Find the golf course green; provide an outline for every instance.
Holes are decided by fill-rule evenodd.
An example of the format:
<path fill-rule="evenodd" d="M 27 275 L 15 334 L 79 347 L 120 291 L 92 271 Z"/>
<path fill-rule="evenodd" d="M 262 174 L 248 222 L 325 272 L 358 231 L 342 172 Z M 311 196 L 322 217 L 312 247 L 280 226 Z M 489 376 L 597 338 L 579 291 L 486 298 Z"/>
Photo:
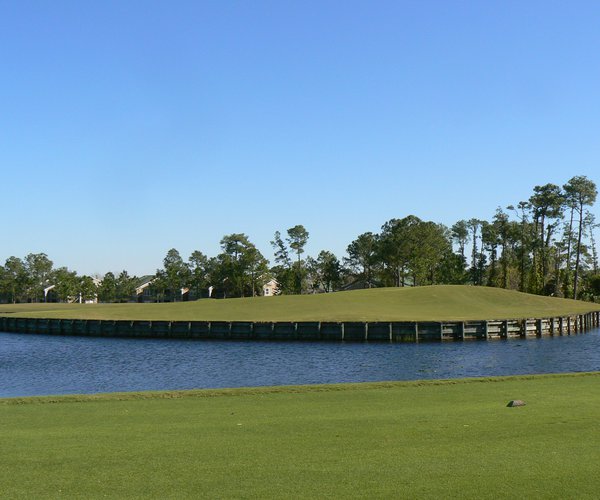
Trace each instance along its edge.
<path fill-rule="evenodd" d="M 10 316 L 42 318 L 121 320 L 213 321 L 456 321 L 553 317 L 571 314 L 580 314 L 600 310 L 600 304 L 527 294 L 498 288 L 451 285 L 439 285 L 413 288 L 382 288 L 331 293 L 326 294 L 224 299 L 219 300 L 205 299 L 189 302 L 150 304 L 6 304 L 0 306 L 0 316 Z"/>
<path fill-rule="evenodd" d="M 5 498 L 488 498 L 597 498 L 600 485 L 597 468 L 600 409 L 600 373 L 443 381 L 335 385 L 28 398 L 0 400 L 1 496 Z M 525 400 L 526 406 L 509 409 L 506 405 L 512 399 Z"/>

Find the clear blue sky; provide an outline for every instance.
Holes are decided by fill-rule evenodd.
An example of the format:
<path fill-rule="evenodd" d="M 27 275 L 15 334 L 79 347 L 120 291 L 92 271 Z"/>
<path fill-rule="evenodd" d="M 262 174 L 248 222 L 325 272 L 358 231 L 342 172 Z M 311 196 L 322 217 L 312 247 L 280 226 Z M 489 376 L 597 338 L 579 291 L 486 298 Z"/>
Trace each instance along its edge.
<path fill-rule="evenodd" d="M 491 218 L 496 208 L 528 198 L 535 184 L 562 184 L 575 175 L 586 175 L 600 185 L 600 1 L 320 1 L 123 1 L 82 2 L 9 0 L 0 2 L 0 109 L 1 227 L 0 259 L 45 251 L 55 263 L 88 274 L 125 269 L 137 275 L 155 272 L 169 248 L 176 247 L 186 259 L 194 249 L 216 256 L 222 235 L 243 231 L 270 259 L 273 233 L 301 223 L 310 231 L 309 255 L 326 248 L 342 256 L 348 243 L 363 231 L 377 231 L 386 220 L 411 214 L 450 225 L 461 218 Z"/>

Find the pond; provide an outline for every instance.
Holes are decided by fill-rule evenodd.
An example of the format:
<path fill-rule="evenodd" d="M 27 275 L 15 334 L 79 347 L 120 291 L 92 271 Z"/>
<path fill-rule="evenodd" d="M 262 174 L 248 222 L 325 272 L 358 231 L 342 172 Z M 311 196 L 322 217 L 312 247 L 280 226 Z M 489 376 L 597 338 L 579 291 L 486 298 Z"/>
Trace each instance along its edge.
<path fill-rule="evenodd" d="M 600 370 L 600 329 L 589 333 L 571 336 L 489 341 L 475 341 L 413 344 L 227 341 L 205 340 L 200 341 L 176 340 L 75 337 L 6 333 L 0 332 L 0 397 L 152 390 L 169 390 L 207 388 L 433 379 Z"/>

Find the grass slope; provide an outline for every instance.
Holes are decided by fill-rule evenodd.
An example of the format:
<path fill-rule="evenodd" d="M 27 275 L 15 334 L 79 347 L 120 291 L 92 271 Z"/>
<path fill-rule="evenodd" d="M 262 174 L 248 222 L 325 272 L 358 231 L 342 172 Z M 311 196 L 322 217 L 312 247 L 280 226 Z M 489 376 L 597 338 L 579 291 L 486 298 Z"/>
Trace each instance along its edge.
<path fill-rule="evenodd" d="M 600 374 L 569 375 L 410 383 L 390 383 L 189 392 L 0 400 L 0 443 L 0 490 L 5 498 L 488 498 L 597 498 L 600 482 L 597 472 L 597 442 L 600 413 Z M 505 408 L 509 399 L 525 399 L 526 407 Z"/>
<path fill-rule="evenodd" d="M 588 312 L 600 309 L 600 305 L 578 301 L 533 295 L 495 288 L 445 285 L 413 288 L 385 288 L 314 295 L 263 297 L 217 300 L 205 300 L 183 303 L 155 304 L 26 304 L 0 306 L 0 315 L 9 315 L 33 317 L 83 319 L 173 320 L 252 321 L 417 321 L 511 319 L 555 316 Z"/>

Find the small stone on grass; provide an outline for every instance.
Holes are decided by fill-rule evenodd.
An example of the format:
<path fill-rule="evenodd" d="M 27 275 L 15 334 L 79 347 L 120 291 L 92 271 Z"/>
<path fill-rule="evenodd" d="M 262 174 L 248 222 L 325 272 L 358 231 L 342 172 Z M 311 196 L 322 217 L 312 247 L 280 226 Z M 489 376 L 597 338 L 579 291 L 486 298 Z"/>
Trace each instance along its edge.
<path fill-rule="evenodd" d="M 527 404 L 522 400 L 512 400 L 508 403 L 507 407 L 513 407 L 524 406 Z"/>

